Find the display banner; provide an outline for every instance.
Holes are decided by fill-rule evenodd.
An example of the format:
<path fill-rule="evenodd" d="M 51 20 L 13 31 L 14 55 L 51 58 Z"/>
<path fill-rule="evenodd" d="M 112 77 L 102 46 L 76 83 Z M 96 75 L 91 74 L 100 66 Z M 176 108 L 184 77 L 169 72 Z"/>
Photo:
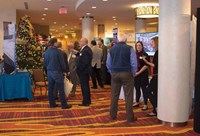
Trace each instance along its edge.
<path fill-rule="evenodd" d="M 9 74 L 14 73 L 14 72 L 16 68 L 16 58 L 15 56 L 16 52 L 15 48 L 16 38 L 16 25 L 14 23 L 8 22 L 3 22 L 4 32 L 4 42 L 3 47 L 4 55 L 3 53 L 4 61 L 4 69 L 6 74 Z"/>
<path fill-rule="evenodd" d="M 118 28 L 113 28 L 113 40 L 116 42 L 118 39 Z"/>
<path fill-rule="evenodd" d="M 191 53 L 190 52 L 191 56 L 191 69 L 190 73 L 191 71 L 190 78 L 190 88 L 191 94 L 192 96 L 190 97 L 194 98 L 194 90 L 195 86 L 194 88 L 195 82 L 194 84 L 195 80 L 195 74 L 196 58 L 196 38 L 197 32 L 196 34 L 197 29 L 196 31 L 197 27 L 197 18 L 193 15 L 191 23 L 190 34 L 190 39 L 191 51 L 190 49 Z M 194 106 L 193 108 L 192 105 L 193 107 L 193 102 L 191 98 L 190 104 L 191 106 L 190 111 L 193 111 Z"/>

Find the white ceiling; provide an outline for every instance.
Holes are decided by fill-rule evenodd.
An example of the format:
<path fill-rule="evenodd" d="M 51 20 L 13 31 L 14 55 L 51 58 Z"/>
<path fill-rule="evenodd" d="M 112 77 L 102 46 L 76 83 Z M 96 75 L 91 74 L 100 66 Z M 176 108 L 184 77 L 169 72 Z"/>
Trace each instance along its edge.
<path fill-rule="evenodd" d="M 91 16 L 94 16 L 95 24 L 105 24 L 106 28 L 110 28 L 115 27 L 116 22 L 119 27 L 125 30 L 134 29 L 134 25 L 135 15 L 134 11 L 131 7 L 131 5 L 142 2 L 158 2 L 158 0 L 108 0 L 106 3 L 101 0 L 52 0 L 50 3 L 45 0 L 0 0 L 1 3 L 0 8 L 12 8 L 17 9 L 17 15 L 20 17 L 26 14 L 30 16 L 32 23 L 43 25 L 49 25 L 51 29 L 56 29 L 60 32 L 64 32 L 67 30 L 74 31 L 81 30 L 81 22 L 80 17 L 85 16 L 87 12 L 91 12 Z M 197 7 L 200 7 L 200 0 L 192 0 L 192 13 L 195 14 Z M 68 11 L 66 15 L 59 15 L 58 10 L 61 6 L 65 6 Z M 79 5 L 76 10 L 76 5 L 78 1 L 82 1 L 83 3 Z M 27 2 L 29 9 L 25 9 L 24 2 Z M 44 21 L 42 19 L 44 13 L 47 14 Z M 117 20 L 115 21 L 111 18 L 116 15 Z M 47 12 L 43 9 L 48 6 L 49 10 Z M 92 9 L 91 6 L 96 6 L 96 9 Z M 156 20 L 148 20 L 148 22 L 153 22 Z M 68 26 L 63 27 L 66 23 Z M 57 22 L 56 25 L 52 22 Z"/>

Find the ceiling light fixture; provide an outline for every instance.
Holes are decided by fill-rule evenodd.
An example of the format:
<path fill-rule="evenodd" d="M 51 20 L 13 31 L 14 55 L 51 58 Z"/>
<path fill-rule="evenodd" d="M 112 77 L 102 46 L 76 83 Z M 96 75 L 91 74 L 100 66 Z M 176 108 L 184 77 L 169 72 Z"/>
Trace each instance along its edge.
<path fill-rule="evenodd" d="M 54 24 L 57 24 L 55 21 Z"/>
<path fill-rule="evenodd" d="M 45 18 L 41 18 L 41 20 L 45 20 Z"/>
<path fill-rule="evenodd" d="M 53 0 L 47 0 L 49 2 Z"/>
<path fill-rule="evenodd" d="M 109 0 L 102 0 L 103 2 L 107 2 Z"/>
<path fill-rule="evenodd" d="M 48 14 L 43 14 L 43 16 L 46 16 Z"/>
<path fill-rule="evenodd" d="M 111 17 L 114 18 L 116 18 L 116 16 Z"/>
<path fill-rule="evenodd" d="M 93 10 L 94 9 L 98 8 L 96 6 L 92 6 Z"/>
<path fill-rule="evenodd" d="M 85 13 L 88 15 L 92 14 L 88 12 L 89 13 Z"/>
<path fill-rule="evenodd" d="M 159 15 L 159 4 L 157 3 L 144 3 L 140 4 L 137 4 L 132 6 L 132 8 L 134 8 L 136 12 L 136 17 L 139 18 L 157 18 Z"/>
<path fill-rule="evenodd" d="M 65 26 L 68 26 L 66 23 Z"/>
<path fill-rule="evenodd" d="M 44 10 L 48 10 L 48 8 L 44 8 Z"/>

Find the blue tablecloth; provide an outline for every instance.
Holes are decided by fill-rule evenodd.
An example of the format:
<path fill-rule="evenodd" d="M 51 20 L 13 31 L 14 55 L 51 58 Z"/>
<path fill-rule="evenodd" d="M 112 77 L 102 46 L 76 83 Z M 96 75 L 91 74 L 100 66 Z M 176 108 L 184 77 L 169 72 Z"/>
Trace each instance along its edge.
<path fill-rule="evenodd" d="M 13 75 L 9 75 L 3 74 L 5 75 L 0 75 L 0 101 L 11 100 L 9 99 L 23 98 L 27 98 L 28 100 L 32 100 L 33 98 L 32 94 L 31 81 L 30 77 L 28 72 L 20 72 Z"/>

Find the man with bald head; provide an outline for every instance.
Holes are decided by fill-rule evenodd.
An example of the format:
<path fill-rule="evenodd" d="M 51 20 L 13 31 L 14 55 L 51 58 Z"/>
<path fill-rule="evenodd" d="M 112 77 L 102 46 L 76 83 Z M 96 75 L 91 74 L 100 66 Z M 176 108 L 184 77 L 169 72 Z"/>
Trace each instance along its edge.
<path fill-rule="evenodd" d="M 114 120 L 117 118 L 118 101 L 121 88 L 122 85 L 124 90 L 125 95 L 126 109 L 126 117 L 128 122 L 132 122 L 137 120 L 134 116 L 133 109 L 132 104 L 133 106 L 133 95 L 134 79 L 137 69 L 137 62 L 136 55 L 132 47 L 126 44 L 126 39 L 127 39 L 125 35 L 120 35 L 118 39 L 118 43 L 111 48 L 108 54 L 107 62 L 106 63 L 108 69 L 111 74 L 111 96 L 110 115 L 111 119 Z"/>
<path fill-rule="evenodd" d="M 77 73 L 80 79 L 81 88 L 83 97 L 82 103 L 78 105 L 81 106 L 89 106 L 91 103 L 91 98 L 89 84 L 89 79 L 92 67 L 91 63 L 92 63 L 93 54 L 92 51 L 88 45 L 88 39 L 86 38 L 81 38 L 80 43 L 80 49 L 81 47 L 79 54 L 78 52 L 77 65 Z"/>

